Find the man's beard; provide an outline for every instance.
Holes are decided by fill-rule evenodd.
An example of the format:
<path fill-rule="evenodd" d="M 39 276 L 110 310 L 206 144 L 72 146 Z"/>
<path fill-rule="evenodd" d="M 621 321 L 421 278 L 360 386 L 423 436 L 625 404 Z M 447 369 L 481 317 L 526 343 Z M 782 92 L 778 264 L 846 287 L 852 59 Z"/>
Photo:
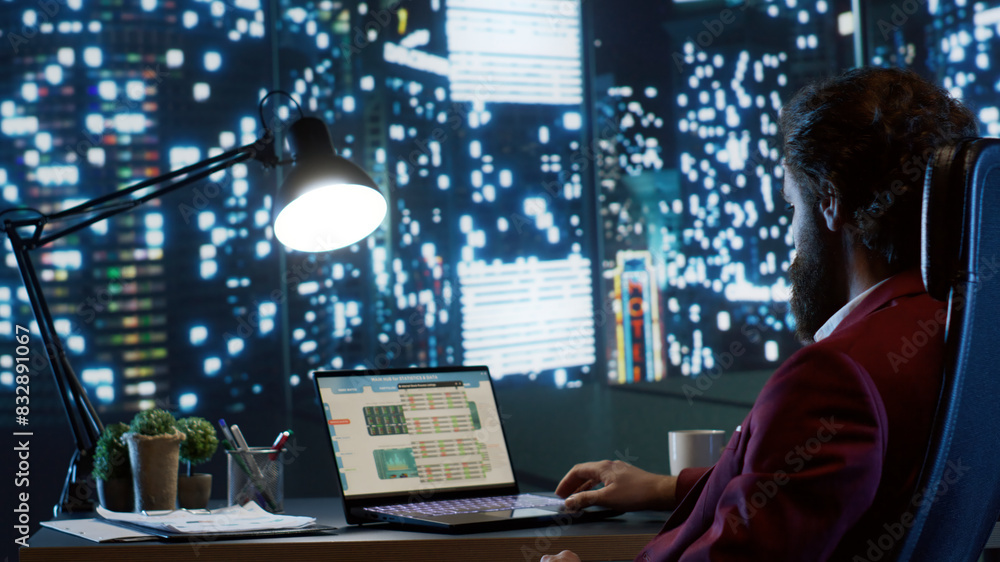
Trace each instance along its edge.
<path fill-rule="evenodd" d="M 844 274 L 837 267 L 838 262 L 837 258 L 838 250 L 830 236 L 823 236 L 817 226 L 818 217 L 809 217 L 803 225 L 803 240 L 789 269 L 788 274 L 792 290 L 790 301 L 790 308 L 796 323 L 796 336 L 802 343 L 813 343 L 816 331 L 846 303 L 837 282 L 839 276 Z"/>

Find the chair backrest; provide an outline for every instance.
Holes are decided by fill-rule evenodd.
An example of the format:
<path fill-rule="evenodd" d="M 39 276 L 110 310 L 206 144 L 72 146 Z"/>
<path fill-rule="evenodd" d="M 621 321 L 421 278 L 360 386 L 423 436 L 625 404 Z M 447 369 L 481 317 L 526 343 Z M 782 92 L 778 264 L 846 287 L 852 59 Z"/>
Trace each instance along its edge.
<path fill-rule="evenodd" d="M 953 146 L 937 150 L 928 165 L 923 205 L 922 271 L 925 285 L 932 298 L 948 301 L 944 383 L 935 417 L 929 451 L 918 484 L 913 525 L 901 541 L 898 560 L 910 562 L 976 560 L 1000 515 L 1000 427 L 993 424 L 1000 420 L 1000 139 L 967 139 Z"/>

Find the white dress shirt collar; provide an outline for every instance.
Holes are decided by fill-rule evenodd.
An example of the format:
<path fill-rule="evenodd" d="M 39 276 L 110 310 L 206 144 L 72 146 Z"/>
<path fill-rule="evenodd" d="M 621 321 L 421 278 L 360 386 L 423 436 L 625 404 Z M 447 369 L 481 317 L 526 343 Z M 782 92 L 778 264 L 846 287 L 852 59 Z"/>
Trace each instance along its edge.
<path fill-rule="evenodd" d="M 857 296 L 846 304 L 825 322 L 814 335 L 814 341 L 817 342 L 829 336 L 854 309 L 858 307 L 865 298 L 876 288 L 889 279 L 887 278 L 872 286 Z"/>

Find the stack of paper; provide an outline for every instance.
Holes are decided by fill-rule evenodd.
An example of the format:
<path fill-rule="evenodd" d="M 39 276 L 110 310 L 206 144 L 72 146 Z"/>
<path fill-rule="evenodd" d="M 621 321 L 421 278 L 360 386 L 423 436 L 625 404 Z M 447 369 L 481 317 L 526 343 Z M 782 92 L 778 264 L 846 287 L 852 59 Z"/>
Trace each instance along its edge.
<path fill-rule="evenodd" d="M 314 517 L 277 515 L 268 512 L 252 501 L 242 506 L 231 506 L 214 510 L 179 510 L 139 513 L 113 512 L 98 506 L 96 511 L 105 519 L 139 526 L 157 531 L 188 534 L 201 534 L 220 533 L 225 534 L 285 529 L 291 529 L 304 527 L 315 522 Z"/>
<path fill-rule="evenodd" d="M 151 535 L 147 532 L 132 530 L 98 519 L 71 519 L 42 522 L 41 525 L 95 542 L 101 543 L 106 542 L 132 542 L 156 540 L 158 537 Z"/>

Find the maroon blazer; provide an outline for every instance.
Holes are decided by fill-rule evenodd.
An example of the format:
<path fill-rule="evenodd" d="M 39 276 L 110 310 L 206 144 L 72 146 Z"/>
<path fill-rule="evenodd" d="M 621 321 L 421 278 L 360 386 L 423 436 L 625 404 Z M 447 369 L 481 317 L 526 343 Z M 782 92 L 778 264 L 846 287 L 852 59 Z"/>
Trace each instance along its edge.
<path fill-rule="evenodd" d="M 892 277 L 869 294 L 828 337 L 796 352 L 774 373 L 714 467 L 681 471 L 677 495 L 684 498 L 655 539 L 638 555 L 637 560 L 701 561 L 756 560 L 878 560 L 893 552 L 924 496 L 914 489 L 925 454 L 942 378 L 945 305 L 927 296 L 918 271 L 911 270 Z"/>

